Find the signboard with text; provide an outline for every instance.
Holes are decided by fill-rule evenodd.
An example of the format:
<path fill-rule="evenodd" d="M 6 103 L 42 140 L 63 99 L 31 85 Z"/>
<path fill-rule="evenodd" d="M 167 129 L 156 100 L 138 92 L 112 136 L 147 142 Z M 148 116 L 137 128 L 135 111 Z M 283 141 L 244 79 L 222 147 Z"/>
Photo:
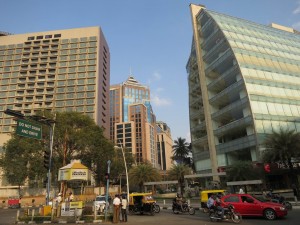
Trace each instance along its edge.
<path fill-rule="evenodd" d="M 17 135 L 23 136 L 25 137 L 34 138 L 40 140 L 42 139 L 42 126 L 37 124 L 35 124 L 26 120 L 24 120 L 18 119 L 17 123 L 17 127 L 16 131 Z"/>

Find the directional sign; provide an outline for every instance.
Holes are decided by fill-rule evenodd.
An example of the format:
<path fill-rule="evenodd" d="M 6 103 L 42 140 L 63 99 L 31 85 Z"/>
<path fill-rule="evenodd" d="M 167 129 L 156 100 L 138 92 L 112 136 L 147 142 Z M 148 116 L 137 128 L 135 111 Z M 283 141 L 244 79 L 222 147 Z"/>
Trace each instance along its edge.
<path fill-rule="evenodd" d="M 42 139 L 42 126 L 40 125 L 35 124 L 26 120 L 24 120 L 18 119 L 17 124 L 17 128 L 16 133 L 21 136 L 32 138 L 34 138 L 40 140 Z"/>

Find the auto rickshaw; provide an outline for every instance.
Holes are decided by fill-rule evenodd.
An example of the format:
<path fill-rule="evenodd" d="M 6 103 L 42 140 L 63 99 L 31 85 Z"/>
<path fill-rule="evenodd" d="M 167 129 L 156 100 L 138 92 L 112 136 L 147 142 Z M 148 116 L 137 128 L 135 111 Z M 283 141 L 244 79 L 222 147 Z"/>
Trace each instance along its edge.
<path fill-rule="evenodd" d="M 148 213 L 152 215 L 156 214 L 155 213 L 154 207 L 156 202 L 153 198 L 152 193 L 133 193 L 129 195 L 129 214 L 137 214 L 137 213 L 141 214 Z"/>
<path fill-rule="evenodd" d="M 213 194 L 217 195 L 218 194 L 224 195 L 226 194 L 226 190 L 218 189 L 215 189 L 211 190 L 206 190 L 200 191 L 200 201 L 201 207 L 203 211 L 204 212 L 208 212 L 207 203 L 208 200 L 211 195 Z"/>

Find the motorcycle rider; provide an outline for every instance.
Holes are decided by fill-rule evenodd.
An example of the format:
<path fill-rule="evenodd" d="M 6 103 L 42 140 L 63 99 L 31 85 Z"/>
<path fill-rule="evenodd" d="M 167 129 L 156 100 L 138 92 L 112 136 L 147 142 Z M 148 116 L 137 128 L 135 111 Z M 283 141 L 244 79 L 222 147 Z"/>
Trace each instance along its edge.
<path fill-rule="evenodd" d="M 207 206 L 209 210 L 211 208 L 214 207 L 215 203 L 215 196 L 213 193 L 209 198 L 207 202 Z"/>
<path fill-rule="evenodd" d="M 221 218 L 224 218 L 224 208 L 222 207 L 222 203 L 223 203 L 221 199 L 222 195 L 220 194 L 219 193 L 216 197 L 215 204 L 214 204 L 216 208 L 216 210 L 220 212 L 220 214 L 219 214 Z"/>
<path fill-rule="evenodd" d="M 183 208 L 182 209 L 183 200 L 182 195 L 179 193 L 178 192 L 175 199 L 176 207 L 177 208 L 182 210 Z"/>

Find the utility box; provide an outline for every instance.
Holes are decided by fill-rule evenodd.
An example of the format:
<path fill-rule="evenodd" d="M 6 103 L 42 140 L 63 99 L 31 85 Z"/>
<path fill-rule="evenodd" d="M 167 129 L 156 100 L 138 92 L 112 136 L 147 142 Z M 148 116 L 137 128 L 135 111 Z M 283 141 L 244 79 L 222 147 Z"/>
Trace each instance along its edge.
<path fill-rule="evenodd" d="M 51 215 L 51 213 L 52 207 L 49 205 L 45 206 L 43 206 L 42 215 L 44 216 Z"/>

